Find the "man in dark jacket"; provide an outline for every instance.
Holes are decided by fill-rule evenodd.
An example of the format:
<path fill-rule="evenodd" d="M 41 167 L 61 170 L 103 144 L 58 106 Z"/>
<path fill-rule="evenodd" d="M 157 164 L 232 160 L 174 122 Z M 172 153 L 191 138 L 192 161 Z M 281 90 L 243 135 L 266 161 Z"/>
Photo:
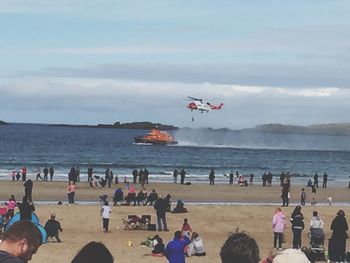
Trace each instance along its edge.
<path fill-rule="evenodd" d="M 170 263 L 185 263 L 184 247 L 185 248 L 191 241 L 187 236 L 182 236 L 181 231 L 176 231 L 174 234 L 174 239 L 167 244 L 166 248 L 164 253 Z"/>
<path fill-rule="evenodd" d="M 32 197 L 33 181 L 32 183 L 31 179 L 28 179 L 24 184 L 25 196 L 26 196 L 28 201 L 31 203 L 32 201 Z"/>
<path fill-rule="evenodd" d="M 20 216 L 20 220 L 29 220 L 29 222 L 32 218 L 32 212 L 36 211 L 35 210 L 34 204 L 28 203 L 27 198 L 25 195 L 22 200 L 22 203 L 17 203 L 18 209 L 19 207 Z"/>
<path fill-rule="evenodd" d="M 146 206 L 149 202 L 151 206 L 152 205 L 153 205 L 156 200 L 158 199 L 158 195 L 155 189 L 154 188 L 147 198 L 147 200 L 145 204 Z"/>
<path fill-rule="evenodd" d="M 165 232 L 170 230 L 167 227 L 166 217 L 166 213 L 169 203 L 168 199 L 158 198 L 154 205 L 154 209 L 156 209 L 157 220 L 158 226 L 158 231 L 162 231 L 163 228 Z"/>
<path fill-rule="evenodd" d="M 63 230 L 61 227 L 60 222 L 55 219 L 55 215 L 56 214 L 52 213 L 50 219 L 46 222 L 45 227 L 45 229 L 48 235 L 48 238 L 55 237 L 57 241 L 57 242 L 61 242 L 61 240 L 59 237 L 59 231 L 62 232 Z"/>

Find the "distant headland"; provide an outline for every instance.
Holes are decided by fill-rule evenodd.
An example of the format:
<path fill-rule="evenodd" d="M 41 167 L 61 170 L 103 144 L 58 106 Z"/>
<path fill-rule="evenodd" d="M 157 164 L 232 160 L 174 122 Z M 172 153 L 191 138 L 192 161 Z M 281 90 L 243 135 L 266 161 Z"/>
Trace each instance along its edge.
<path fill-rule="evenodd" d="M 4 121 L 0 120 L 0 125 L 7 125 L 9 124 Z"/>
<path fill-rule="evenodd" d="M 125 129 L 148 129 L 146 130 L 157 128 L 161 130 L 175 130 L 179 128 L 172 125 L 168 125 L 159 123 L 147 122 L 134 122 L 126 123 L 116 122 L 113 124 L 107 124 L 87 125 L 80 125 L 60 124 L 53 124 L 49 126 L 69 127 L 73 127 L 100 128 L 104 128 Z"/>

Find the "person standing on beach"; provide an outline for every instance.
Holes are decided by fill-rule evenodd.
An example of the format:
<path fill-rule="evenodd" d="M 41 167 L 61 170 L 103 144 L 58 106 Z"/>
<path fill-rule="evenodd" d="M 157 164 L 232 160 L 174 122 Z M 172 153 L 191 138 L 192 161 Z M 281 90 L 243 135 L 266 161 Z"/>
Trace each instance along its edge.
<path fill-rule="evenodd" d="M 229 184 L 232 185 L 233 183 L 234 174 L 232 170 L 231 171 L 229 175 Z"/>
<path fill-rule="evenodd" d="M 22 201 L 23 202 L 18 202 L 17 205 L 19 209 L 20 215 L 20 220 L 29 220 L 29 222 L 32 218 L 32 214 L 35 210 L 35 208 L 33 204 L 32 203 L 28 203 L 28 200 L 26 196 L 23 196 Z"/>
<path fill-rule="evenodd" d="M 338 262 L 343 262 L 345 259 L 346 244 L 346 240 L 348 237 L 347 230 L 348 232 L 348 226 L 344 211 L 343 210 L 339 210 L 336 216 L 333 220 L 330 228 L 333 232 L 330 240 L 328 241 L 330 242 L 329 247 L 329 257 L 331 261 Z"/>
<path fill-rule="evenodd" d="M 318 187 L 318 176 L 319 178 L 317 171 L 314 176 L 314 184 L 317 189 Z"/>
<path fill-rule="evenodd" d="M 42 180 L 44 179 L 41 177 L 41 171 L 40 167 L 37 168 L 36 181 L 38 181 L 40 177 L 40 180 Z"/>
<path fill-rule="evenodd" d="M 291 216 L 291 218 L 290 220 L 292 224 L 293 240 L 293 248 L 296 249 L 300 249 L 301 247 L 301 235 L 305 225 L 304 224 L 304 219 L 303 215 L 301 211 L 301 206 L 299 205 L 297 206 L 296 206 Z"/>
<path fill-rule="evenodd" d="M 302 188 L 301 195 L 301 206 L 305 206 L 306 200 L 306 198 L 307 196 L 304 188 Z"/>
<path fill-rule="evenodd" d="M 163 231 L 161 230 L 168 231 L 169 231 L 166 220 L 166 213 L 169 203 L 168 199 L 158 198 L 155 203 L 154 206 L 155 211 L 156 209 L 157 221 L 158 227 L 158 231 Z"/>
<path fill-rule="evenodd" d="M 104 204 L 101 209 L 101 214 L 103 222 L 103 228 L 105 233 L 108 233 L 109 227 L 109 222 L 111 211 L 111 209 L 108 204 L 108 201 L 104 201 Z"/>
<path fill-rule="evenodd" d="M 175 168 L 173 172 L 174 183 L 177 184 L 177 182 L 178 170 Z"/>
<path fill-rule="evenodd" d="M 286 179 L 282 186 L 282 192 L 281 196 L 282 200 L 282 206 L 285 207 L 285 206 L 288 207 L 289 203 L 289 186 L 287 182 L 286 183 Z"/>
<path fill-rule="evenodd" d="M 285 215 L 282 213 L 281 208 L 278 207 L 275 209 L 275 213 L 273 217 L 272 224 L 274 235 L 274 248 L 281 250 L 282 250 L 282 246 L 283 234 L 285 227 Z M 277 240 L 278 242 L 278 248 L 277 245 Z"/>
<path fill-rule="evenodd" d="M 184 169 L 182 169 L 180 174 L 181 178 L 180 183 L 183 184 L 184 184 L 186 173 Z"/>
<path fill-rule="evenodd" d="M 148 180 L 149 176 L 149 172 L 147 168 L 145 168 L 144 171 L 144 183 L 148 184 L 149 182 Z"/>
<path fill-rule="evenodd" d="M 323 179 L 322 188 L 327 188 L 328 176 L 329 175 L 325 172 L 323 176 Z"/>
<path fill-rule="evenodd" d="M 88 180 L 88 181 L 90 184 L 91 185 L 92 178 L 93 174 L 93 168 L 90 164 L 87 170 Z"/>
<path fill-rule="evenodd" d="M 27 170 L 26 166 L 23 166 L 21 170 L 22 176 L 22 181 L 26 181 L 26 178 Z"/>
<path fill-rule="evenodd" d="M 73 181 L 71 181 L 67 188 L 68 203 L 70 204 L 74 204 L 75 200 L 74 201 L 75 195 L 75 185 Z"/>
<path fill-rule="evenodd" d="M 48 175 L 49 171 L 46 165 L 43 170 L 44 177 L 44 181 L 48 181 Z"/>
<path fill-rule="evenodd" d="M 210 185 L 214 185 L 215 175 L 214 169 L 212 168 L 209 174 L 209 181 Z"/>
<path fill-rule="evenodd" d="M 312 200 L 311 204 L 314 204 L 312 205 L 316 204 L 316 186 L 314 185 L 313 184 L 311 188 L 312 192 Z"/>
<path fill-rule="evenodd" d="M 25 196 L 26 196 L 28 201 L 31 203 L 32 201 L 32 197 L 33 181 L 32 183 L 31 179 L 28 179 L 24 184 Z"/>
<path fill-rule="evenodd" d="M 49 169 L 50 179 L 50 181 L 52 181 L 54 174 L 54 169 L 52 165 Z"/>

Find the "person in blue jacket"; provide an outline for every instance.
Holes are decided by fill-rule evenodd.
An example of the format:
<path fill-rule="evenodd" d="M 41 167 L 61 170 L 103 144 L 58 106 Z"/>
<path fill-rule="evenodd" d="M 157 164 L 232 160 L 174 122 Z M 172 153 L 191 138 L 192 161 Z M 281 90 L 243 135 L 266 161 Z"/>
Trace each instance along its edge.
<path fill-rule="evenodd" d="M 166 248 L 164 253 L 170 263 L 185 263 L 185 259 L 184 248 L 192 241 L 186 236 L 182 236 L 182 235 L 181 231 L 176 231 L 174 234 L 174 239 L 167 244 Z"/>

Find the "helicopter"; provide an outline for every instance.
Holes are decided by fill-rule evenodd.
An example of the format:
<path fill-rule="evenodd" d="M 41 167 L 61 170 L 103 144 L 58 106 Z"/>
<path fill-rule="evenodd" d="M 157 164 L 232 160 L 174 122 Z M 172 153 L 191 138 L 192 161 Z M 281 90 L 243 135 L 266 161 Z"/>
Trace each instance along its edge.
<path fill-rule="evenodd" d="M 188 96 L 188 100 L 189 98 L 191 101 L 187 106 L 187 108 L 191 110 L 191 111 L 196 110 L 200 111 L 201 113 L 205 112 L 209 113 L 209 111 L 214 110 L 220 110 L 224 104 L 222 103 L 221 103 L 218 105 L 212 105 L 211 103 L 207 102 L 202 99 L 192 97 Z"/>

